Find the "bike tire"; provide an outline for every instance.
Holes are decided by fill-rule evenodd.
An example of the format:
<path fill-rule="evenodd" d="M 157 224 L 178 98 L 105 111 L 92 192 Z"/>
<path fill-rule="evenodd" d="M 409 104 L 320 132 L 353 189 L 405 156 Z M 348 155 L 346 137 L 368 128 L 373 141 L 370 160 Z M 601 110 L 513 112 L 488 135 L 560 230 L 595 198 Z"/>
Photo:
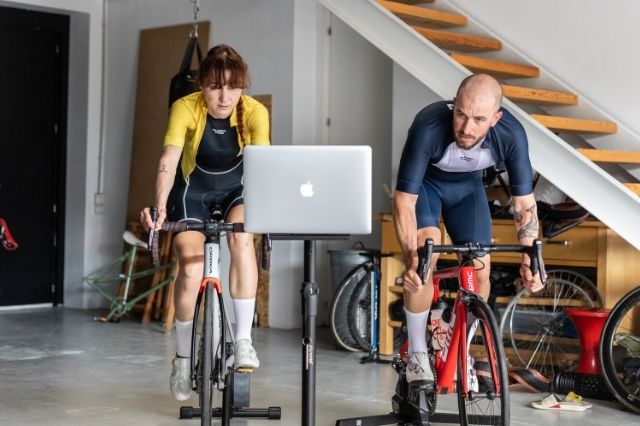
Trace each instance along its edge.
<path fill-rule="evenodd" d="M 602 331 L 599 354 L 604 380 L 612 394 L 626 408 L 636 413 L 640 413 L 640 378 L 637 373 L 634 381 L 627 383 L 622 379 L 623 369 L 621 363 L 625 349 L 615 341 L 622 336 L 631 336 L 640 337 L 639 321 L 640 315 L 640 286 L 638 286 L 618 301 L 611 311 Z"/>
<path fill-rule="evenodd" d="M 372 303 L 372 296 L 371 292 L 372 284 L 371 282 L 373 263 L 367 263 L 362 266 L 367 272 L 357 283 L 351 295 L 347 309 L 347 322 L 349 330 L 359 348 L 365 351 L 370 351 L 372 344 L 371 315 Z"/>
<path fill-rule="evenodd" d="M 200 348 L 201 355 L 199 364 L 201 369 L 200 379 L 202 382 L 200 388 L 199 400 L 201 411 L 201 426 L 210 426 L 212 422 L 212 397 L 214 385 L 213 378 L 213 364 L 214 356 L 213 352 L 214 318 L 214 308 L 217 298 L 214 294 L 213 285 L 207 284 L 205 289 L 204 298 L 204 317 L 202 327 L 202 344 Z"/>
<path fill-rule="evenodd" d="M 582 285 L 559 278 L 548 278 L 545 288 L 534 294 L 524 289 L 514 296 L 502 315 L 500 323 L 500 335 L 504 337 L 512 354 L 509 359 L 511 365 L 519 367 L 535 369 L 550 379 L 561 372 L 574 371 L 578 363 L 580 350 L 580 341 L 575 327 L 567 315 L 563 313 L 565 308 L 579 307 L 594 308 L 598 307 L 598 301 L 592 299 L 589 291 Z"/>
<path fill-rule="evenodd" d="M 510 425 L 509 389 L 508 374 L 504 349 L 497 322 L 491 309 L 482 299 L 474 299 L 469 302 L 468 311 L 472 313 L 478 323 L 473 336 L 468 336 L 467 353 L 458 355 L 458 371 L 456 383 L 460 421 L 461 425 L 466 426 L 484 424 L 506 426 Z M 476 363 L 481 360 L 487 362 L 490 368 L 480 376 L 476 376 L 479 382 L 482 377 L 481 385 L 476 392 L 471 392 L 467 395 L 464 394 L 462 383 L 462 370 L 461 362 L 467 362 L 469 356 L 473 357 Z"/>
<path fill-rule="evenodd" d="M 334 293 L 331 304 L 330 313 L 330 327 L 337 347 L 348 351 L 359 352 L 363 350 L 358 344 L 354 337 L 349 329 L 348 318 L 348 309 L 351 296 L 359 281 L 368 274 L 367 269 L 364 267 L 368 262 L 354 268 L 342 281 Z"/>

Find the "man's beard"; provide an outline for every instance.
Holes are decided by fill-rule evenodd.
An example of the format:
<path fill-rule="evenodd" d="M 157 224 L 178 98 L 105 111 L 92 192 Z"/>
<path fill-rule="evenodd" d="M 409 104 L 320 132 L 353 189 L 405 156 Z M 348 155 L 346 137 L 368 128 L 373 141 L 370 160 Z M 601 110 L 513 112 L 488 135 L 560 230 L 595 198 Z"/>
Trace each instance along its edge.
<path fill-rule="evenodd" d="M 470 150 L 471 149 L 478 145 L 484 138 L 478 138 L 469 146 L 465 145 L 461 142 L 459 141 L 457 137 L 453 139 L 454 140 L 458 148 L 466 150 Z"/>

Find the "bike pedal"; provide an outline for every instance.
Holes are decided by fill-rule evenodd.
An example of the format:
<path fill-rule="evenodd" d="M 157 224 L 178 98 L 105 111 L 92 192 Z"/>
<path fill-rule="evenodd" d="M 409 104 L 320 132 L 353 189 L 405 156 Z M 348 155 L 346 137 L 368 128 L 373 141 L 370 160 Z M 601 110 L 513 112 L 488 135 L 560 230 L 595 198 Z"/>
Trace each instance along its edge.
<path fill-rule="evenodd" d="M 236 372 L 241 373 L 248 374 L 252 373 L 254 369 L 250 367 L 237 367 L 235 370 Z"/>

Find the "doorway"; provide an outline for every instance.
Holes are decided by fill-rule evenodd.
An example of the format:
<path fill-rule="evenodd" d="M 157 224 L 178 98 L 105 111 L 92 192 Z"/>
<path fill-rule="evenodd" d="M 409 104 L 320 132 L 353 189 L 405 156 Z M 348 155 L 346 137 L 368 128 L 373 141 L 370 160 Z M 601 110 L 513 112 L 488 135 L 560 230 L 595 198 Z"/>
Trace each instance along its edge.
<path fill-rule="evenodd" d="M 0 6 L 0 82 L 0 126 L 3 130 L 0 139 L 0 217 L 4 217 L 19 247 L 16 251 L 0 250 L 0 306 L 62 303 L 64 220 L 64 204 L 66 141 L 69 16 Z"/>

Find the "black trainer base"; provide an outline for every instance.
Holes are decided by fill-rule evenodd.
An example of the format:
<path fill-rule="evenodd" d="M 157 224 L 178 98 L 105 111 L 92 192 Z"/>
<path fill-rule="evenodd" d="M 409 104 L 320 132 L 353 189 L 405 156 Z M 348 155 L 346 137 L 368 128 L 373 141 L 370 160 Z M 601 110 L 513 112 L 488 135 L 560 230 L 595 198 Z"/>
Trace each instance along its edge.
<path fill-rule="evenodd" d="M 276 420 L 281 418 L 281 407 L 255 408 L 249 408 L 250 394 L 250 374 L 233 372 L 233 368 L 229 367 L 228 372 L 225 376 L 225 387 L 223 391 L 222 403 L 223 407 L 217 407 L 212 409 L 211 417 L 218 418 L 222 418 L 222 422 L 225 426 L 230 424 L 230 419 L 236 417 L 265 418 L 271 420 Z M 190 419 L 196 417 L 201 417 L 201 407 L 183 406 L 180 409 L 179 419 Z"/>
<path fill-rule="evenodd" d="M 276 420 L 281 418 L 281 407 L 270 407 L 266 408 L 233 408 L 232 418 L 233 417 L 265 418 L 271 420 Z M 200 407 L 182 406 L 180 409 L 180 419 L 189 419 L 202 416 Z M 219 418 L 222 416 L 222 408 L 219 407 L 212 409 L 212 417 Z"/>

